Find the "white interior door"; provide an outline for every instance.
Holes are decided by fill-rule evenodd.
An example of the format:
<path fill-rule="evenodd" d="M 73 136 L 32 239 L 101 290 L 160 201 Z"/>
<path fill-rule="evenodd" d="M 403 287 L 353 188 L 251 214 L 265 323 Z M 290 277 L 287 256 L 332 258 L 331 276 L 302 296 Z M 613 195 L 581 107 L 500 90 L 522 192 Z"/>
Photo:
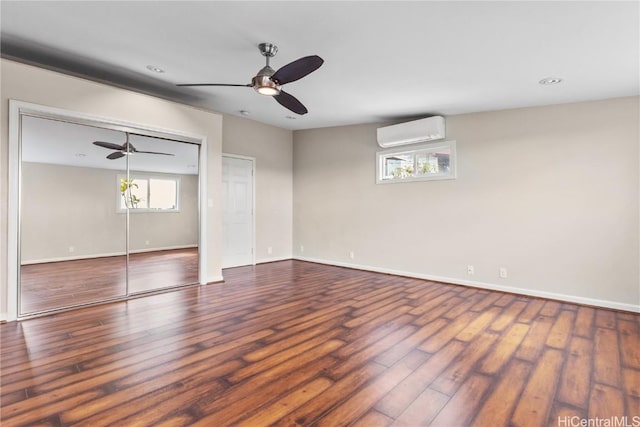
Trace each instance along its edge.
<path fill-rule="evenodd" d="M 253 210 L 254 192 L 253 177 L 254 163 L 253 159 L 228 156 L 223 156 L 222 176 L 223 184 L 223 268 L 254 264 L 254 253 L 253 249 L 254 243 L 254 227 Z"/>

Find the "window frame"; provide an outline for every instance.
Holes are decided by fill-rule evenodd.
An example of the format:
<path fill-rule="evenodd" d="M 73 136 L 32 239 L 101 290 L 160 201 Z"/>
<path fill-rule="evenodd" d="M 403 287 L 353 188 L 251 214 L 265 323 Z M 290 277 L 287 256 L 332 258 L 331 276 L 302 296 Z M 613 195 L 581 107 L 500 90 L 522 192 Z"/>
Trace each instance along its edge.
<path fill-rule="evenodd" d="M 171 176 L 155 174 L 139 173 L 130 173 L 129 175 L 120 173 L 116 175 L 116 200 L 116 213 L 125 213 L 128 211 L 131 213 L 176 213 L 180 212 L 180 200 L 181 178 L 180 176 Z M 127 178 L 135 180 L 147 180 L 147 198 L 149 198 L 151 189 L 150 185 L 150 181 L 154 179 L 161 180 L 174 181 L 176 184 L 176 207 L 172 209 L 140 208 L 122 208 L 122 194 L 120 191 L 121 180 Z"/>
<path fill-rule="evenodd" d="M 390 184 L 412 182 L 427 181 L 448 180 L 457 179 L 457 164 L 456 141 L 440 141 L 412 146 L 398 147 L 391 149 L 376 152 L 376 184 Z M 404 178 L 390 179 L 383 176 L 385 170 L 384 163 L 387 158 L 393 156 L 408 155 L 412 155 L 414 159 L 414 166 L 416 163 L 416 155 L 422 152 L 436 152 L 446 147 L 450 151 L 449 162 L 449 170 L 444 173 L 440 173 L 420 174 Z"/>

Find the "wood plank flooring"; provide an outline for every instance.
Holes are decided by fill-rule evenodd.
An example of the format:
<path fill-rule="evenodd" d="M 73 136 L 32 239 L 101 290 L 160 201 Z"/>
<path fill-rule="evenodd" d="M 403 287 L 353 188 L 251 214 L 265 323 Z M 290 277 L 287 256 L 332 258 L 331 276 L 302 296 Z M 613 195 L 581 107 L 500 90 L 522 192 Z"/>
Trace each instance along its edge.
<path fill-rule="evenodd" d="M 640 315 L 419 280 L 296 261 L 282 262 L 224 270 L 225 282 L 1 325 L 1 426 L 259 426 L 265 425 L 368 426 L 568 426 L 570 417 L 601 418 L 640 416 Z"/>
<path fill-rule="evenodd" d="M 46 263 L 22 265 L 20 270 L 21 278 L 20 294 L 22 315 L 101 301 L 126 296 L 126 256 L 113 256 Z M 198 248 L 187 248 L 130 254 L 129 263 L 129 292 L 134 293 L 172 286 L 176 286 L 198 282 Z"/>

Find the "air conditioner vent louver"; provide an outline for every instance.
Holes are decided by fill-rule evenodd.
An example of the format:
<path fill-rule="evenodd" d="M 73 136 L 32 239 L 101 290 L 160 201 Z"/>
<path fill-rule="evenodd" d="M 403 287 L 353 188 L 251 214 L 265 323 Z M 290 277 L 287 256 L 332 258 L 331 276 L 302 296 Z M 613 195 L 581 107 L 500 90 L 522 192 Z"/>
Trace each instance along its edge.
<path fill-rule="evenodd" d="M 379 128 L 377 130 L 377 137 L 378 143 L 381 147 L 386 148 L 402 145 L 426 142 L 445 138 L 445 122 L 443 116 L 435 116 L 418 120 L 398 124 Z"/>

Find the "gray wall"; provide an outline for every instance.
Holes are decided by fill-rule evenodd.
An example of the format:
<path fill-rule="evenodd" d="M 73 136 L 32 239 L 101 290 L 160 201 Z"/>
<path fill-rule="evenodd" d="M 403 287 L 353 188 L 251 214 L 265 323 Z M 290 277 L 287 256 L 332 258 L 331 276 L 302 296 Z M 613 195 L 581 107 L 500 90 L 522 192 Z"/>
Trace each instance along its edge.
<path fill-rule="evenodd" d="M 229 115 L 224 115 L 223 124 L 223 153 L 255 157 L 255 188 L 256 204 L 255 209 L 256 231 L 256 263 L 291 258 L 292 254 L 293 190 L 292 183 L 293 167 L 292 163 L 293 155 L 292 131 Z M 272 247 L 272 254 L 268 254 L 268 247 Z"/>
<path fill-rule="evenodd" d="M 126 214 L 117 211 L 119 192 L 117 177 L 123 171 L 23 162 L 22 175 L 21 263 L 28 263 L 120 254 L 125 252 Z M 157 174 L 152 175 L 180 177 L 180 212 L 156 212 L 134 213 L 130 215 L 130 251 L 162 249 L 198 245 L 198 184 L 196 175 Z"/>
<path fill-rule="evenodd" d="M 457 140 L 458 178 L 454 180 L 375 185 L 376 129 L 374 124 L 300 131 L 294 132 L 294 257 L 317 261 L 356 266 L 546 296 L 564 295 L 586 303 L 608 303 L 627 309 L 640 309 L 639 256 L 639 117 L 638 98 L 624 98 L 601 101 L 470 114 L 447 117 L 448 140 Z M 498 278 L 498 267 L 508 268 L 508 278 Z M 475 265 L 475 275 L 467 276 L 467 265 Z"/>

